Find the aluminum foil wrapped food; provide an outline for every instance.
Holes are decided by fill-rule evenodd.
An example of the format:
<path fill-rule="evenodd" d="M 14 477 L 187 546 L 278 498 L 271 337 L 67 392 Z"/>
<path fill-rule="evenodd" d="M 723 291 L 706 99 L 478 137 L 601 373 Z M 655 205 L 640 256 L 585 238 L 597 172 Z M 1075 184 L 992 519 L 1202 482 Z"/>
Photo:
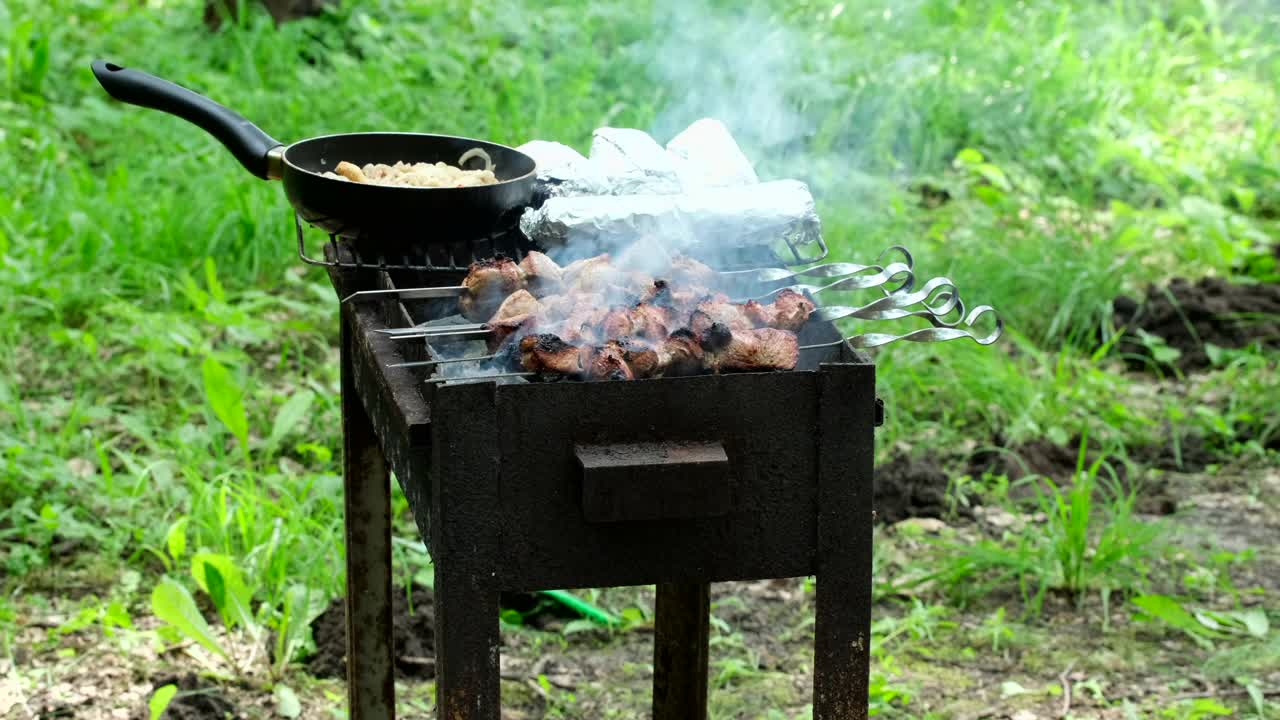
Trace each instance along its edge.
<path fill-rule="evenodd" d="M 602 169 L 611 182 L 611 194 L 673 194 L 687 190 L 681 184 L 673 157 L 647 133 L 635 129 L 603 127 L 594 131 L 590 153 L 590 160 Z"/>
<path fill-rule="evenodd" d="M 722 122 L 711 118 L 704 118 L 697 121 L 668 142 L 666 149 L 676 162 L 676 169 L 682 185 L 686 189 L 700 187 L 729 187 L 756 184 L 759 180 L 752 165 Z"/>
<path fill-rule="evenodd" d="M 694 123 L 670 141 L 665 149 L 646 133 L 633 129 L 604 127 L 594 131 L 589 158 L 561 142 L 532 141 L 516 148 L 532 157 L 537 165 L 537 176 L 543 195 L 547 197 L 598 195 L 673 194 L 710 188 L 740 186 L 759 182 L 751 165 L 724 124 L 709 118 Z"/>
<path fill-rule="evenodd" d="M 527 210 L 520 222 L 521 229 L 529 237 L 548 249 L 581 241 L 605 248 L 622 246 L 644 236 L 657 238 L 670 249 L 692 248 L 699 245 L 732 246 L 769 245 L 783 240 L 796 247 L 820 242 L 821 228 L 813 197 L 805 183 L 795 180 L 781 180 L 736 187 L 706 189 L 674 195 L 651 194 L 566 197 L 552 197 L 539 208 Z"/>
<path fill-rule="evenodd" d="M 536 140 L 521 145 L 517 149 L 533 158 L 536 164 L 536 179 L 544 194 L 549 197 L 564 196 L 599 195 L 609 194 L 614 185 L 606 175 L 601 167 L 569 146 L 556 142 Z"/>

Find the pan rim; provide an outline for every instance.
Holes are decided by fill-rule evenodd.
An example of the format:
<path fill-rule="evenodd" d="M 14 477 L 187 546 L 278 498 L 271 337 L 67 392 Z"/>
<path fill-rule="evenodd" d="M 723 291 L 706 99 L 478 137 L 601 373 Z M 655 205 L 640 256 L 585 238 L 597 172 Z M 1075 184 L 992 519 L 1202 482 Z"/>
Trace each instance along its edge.
<path fill-rule="evenodd" d="M 480 190 L 518 183 L 535 177 L 537 172 L 537 162 L 533 157 L 512 147 L 491 141 L 470 137 L 439 134 L 391 131 L 365 131 L 367 132 L 335 133 L 307 138 L 293 142 L 285 146 L 282 159 L 285 165 L 294 171 L 330 183 L 337 183 L 389 190 L 461 191 L 468 190 Z M 386 185 L 353 183 L 326 177 L 320 173 L 308 170 L 294 163 L 290 158 L 290 151 L 295 147 L 317 141 L 339 138 L 361 137 L 362 136 L 394 136 L 469 141 L 503 149 L 526 158 L 532 163 L 533 167 L 528 173 L 489 185 L 479 185 L 459 187 L 384 186 Z"/>

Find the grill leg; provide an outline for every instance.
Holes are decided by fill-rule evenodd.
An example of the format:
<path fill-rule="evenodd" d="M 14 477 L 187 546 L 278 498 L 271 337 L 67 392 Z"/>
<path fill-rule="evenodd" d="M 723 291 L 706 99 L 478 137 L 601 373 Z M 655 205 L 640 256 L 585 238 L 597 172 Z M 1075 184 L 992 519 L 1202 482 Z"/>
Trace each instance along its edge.
<path fill-rule="evenodd" d="M 868 717 L 870 618 L 872 599 L 872 484 L 875 416 L 874 365 L 837 365 L 823 367 L 819 374 L 820 428 L 841 434 L 845 441 L 820 442 L 815 642 L 814 691 L 813 720 L 863 720 Z"/>
<path fill-rule="evenodd" d="M 653 703 L 653 720 L 705 720 L 707 716 L 709 644 L 709 583 L 670 583 L 657 585 Z"/>
<path fill-rule="evenodd" d="M 499 593 L 481 586 L 465 574 L 450 575 L 447 569 L 448 558 L 436 559 L 434 600 L 435 606 L 435 637 L 437 670 L 436 689 L 439 720 L 500 720 L 500 667 Z"/>
<path fill-rule="evenodd" d="M 355 720 L 394 720 L 393 646 L 392 641 L 391 496 L 389 473 L 372 425 L 357 391 L 351 362 L 352 341 L 348 323 L 344 317 L 341 327 L 341 391 L 344 443 L 345 538 L 347 562 L 347 675 L 350 719 Z"/>

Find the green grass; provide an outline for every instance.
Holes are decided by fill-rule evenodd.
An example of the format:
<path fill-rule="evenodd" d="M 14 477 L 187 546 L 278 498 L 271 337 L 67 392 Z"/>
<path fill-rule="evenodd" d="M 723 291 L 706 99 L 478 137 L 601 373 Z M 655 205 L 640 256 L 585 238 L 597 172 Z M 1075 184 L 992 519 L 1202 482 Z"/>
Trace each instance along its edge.
<path fill-rule="evenodd" d="M 277 28 L 259 11 L 215 34 L 202 27 L 196 0 L 11 0 L 0 5 L 0 620 L 6 627 L 12 591 L 55 592 L 68 572 L 116 598 L 122 568 L 142 572 L 146 581 L 128 594 L 135 614 L 161 574 L 195 587 L 168 543 L 178 523 L 188 549 L 233 557 L 267 619 L 278 616 L 291 586 L 340 593 L 343 569 L 335 299 L 322 272 L 299 263 L 291 241 L 292 218 L 280 187 L 250 178 L 217 143 L 182 121 L 108 100 L 87 69 L 100 56 L 204 91 L 285 141 L 333 132 L 394 129 L 472 135 L 512 144 L 543 137 L 587 149 L 592 128 L 606 124 L 654 129 L 661 140 L 706 113 L 727 120 L 764 176 L 805 178 L 816 192 L 833 257 L 865 261 L 893 243 L 910 246 L 923 273 L 955 279 L 969 305 L 994 304 L 1009 327 L 1001 345 L 894 346 L 877 354 L 880 390 L 889 410 L 879 453 L 940 448 L 959 456 L 998 437 L 1011 444 L 1044 436 L 1062 444 L 1083 432 L 1117 453 L 1193 431 L 1225 456 L 1265 458 L 1280 400 L 1274 352 L 1227 352 L 1208 376 L 1178 392 L 1153 392 L 1109 352 L 1109 301 L 1177 275 L 1265 276 L 1280 219 L 1280 14 L 1262 2 L 1036 2 L 931 0 L 910 3 L 594 1 L 543 3 L 371 0 Z M 1103 586 L 1091 575 L 1099 534 L 1123 532 L 1112 512 L 1088 515 L 1067 489 L 1049 540 L 1037 544 L 1028 577 L 1081 592 Z M 427 565 L 399 496 L 398 573 L 407 580 Z M 725 684 L 755 671 L 729 662 L 717 670 Z M 1001 625 L 992 621 L 986 642 L 1002 645 Z"/>

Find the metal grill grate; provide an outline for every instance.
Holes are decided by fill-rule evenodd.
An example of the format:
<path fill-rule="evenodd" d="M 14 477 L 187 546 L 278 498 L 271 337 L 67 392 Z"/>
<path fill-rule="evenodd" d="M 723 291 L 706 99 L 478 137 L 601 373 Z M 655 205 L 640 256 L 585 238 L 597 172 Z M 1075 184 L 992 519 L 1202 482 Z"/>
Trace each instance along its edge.
<path fill-rule="evenodd" d="M 303 262 L 311 265 L 352 270 L 405 271 L 431 272 L 436 271 L 464 271 L 476 260 L 500 254 L 519 260 L 533 245 L 515 228 L 505 228 L 482 238 L 424 245 L 422 250 L 415 252 L 361 252 L 360 246 L 370 244 L 361 238 L 346 238 L 330 234 L 320 249 L 319 259 L 307 252 L 307 240 L 302 219 L 294 213 L 298 254 Z"/>

